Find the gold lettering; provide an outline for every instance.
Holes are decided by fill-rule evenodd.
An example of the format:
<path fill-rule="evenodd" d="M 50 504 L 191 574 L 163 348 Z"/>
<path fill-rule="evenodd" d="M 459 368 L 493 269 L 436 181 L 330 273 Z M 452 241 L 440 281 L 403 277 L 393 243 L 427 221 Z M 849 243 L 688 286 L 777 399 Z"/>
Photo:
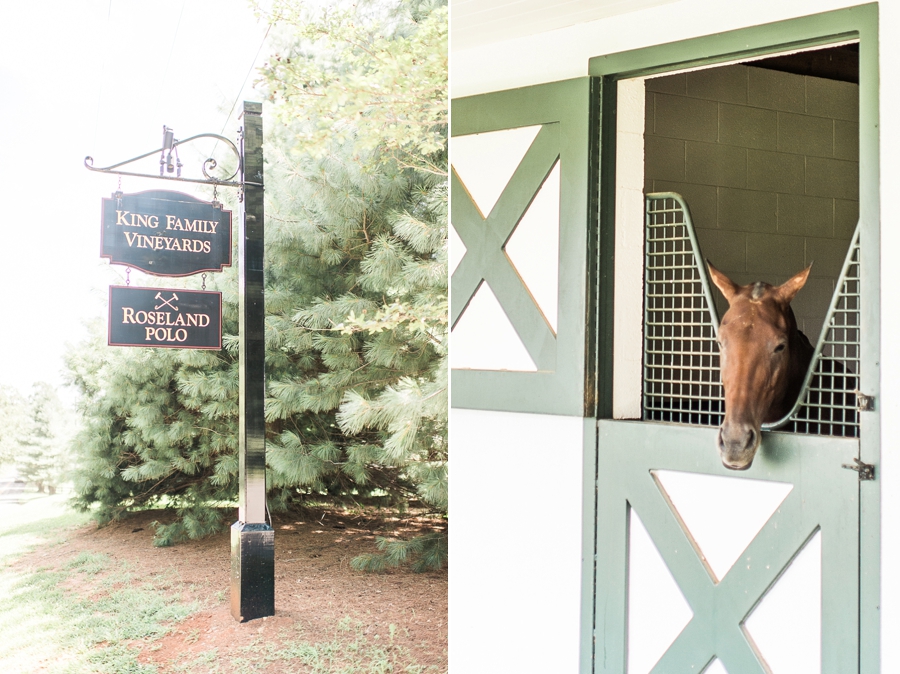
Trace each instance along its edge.
<path fill-rule="evenodd" d="M 129 247 L 133 246 L 134 242 L 140 235 L 136 233 L 126 232 L 125 231 L 125 236 Z"/>
<path fill-rule="evenodd" d="M 208 223 L 211 225 L 211 233 L 215 234 L 216 232 L 216 228 L 219 223 L 217 222 L 212 222 Z"/>
<path fill-rule="evenodd" d="M 148 215 L 136 213 L 135 215 L 137 219 L 137 224 L 134 226 L 148 226 L 147 219 Z"/>
<path fill-rule="evenodd" d="M 208 241 L 203 241 L 202 244 L 203 250 L 202 252 L 206 253 L 210 253 L 210 242 Z"/>
<path fill-rule="evenodd" d="M 166 220 L 167 222 L 166 229 L 170 230 L 173 228 L 172 225 L 174 220 L 176 220 L 175 216 L 171 215 L 166 215 Z"/>
<path fill-rule="evenodd" d="M 133 308 L 123 307 L 123 324 L 126 324 L 130 322 L 133 323 L 135 322 L 134 317 L 134 312 Z"/>
<path fill-rule="evenodd" d="M 145 328 L 145 341 L 151 341 L 154 331 L 155 333 L 155 328 L 150 327 L 146 327 L 148 328 Z"/>
<path fill-rule="evenodd" d="M 210 319 L 209 315 L 205 314 L 198 314 L 199 322 L 199 327 L 206 327 L 210 324 Z"/>
<path fill-rule="evenodd" d="M 116 225 L 122 225 L 127 226 L 131 224 L 125 220 L 125 216 L 129 214 L 129 211 L 125 211 L 117 210 L 117 220 Z"/>
<path fill-rule="evenodd" d="M 159 221 L 158 216 L 154 215 L 149 215 L 148 218 L 147 223 L 148 221 L 148 226 L 152 228 L 157 228 L 159 224 Z"/>
<path fill-rule="evenodd" d="M 187 325 L 190 326 L 198 326 L 198 315 L 196 314 L 188 314 L 187 317 Z"/>

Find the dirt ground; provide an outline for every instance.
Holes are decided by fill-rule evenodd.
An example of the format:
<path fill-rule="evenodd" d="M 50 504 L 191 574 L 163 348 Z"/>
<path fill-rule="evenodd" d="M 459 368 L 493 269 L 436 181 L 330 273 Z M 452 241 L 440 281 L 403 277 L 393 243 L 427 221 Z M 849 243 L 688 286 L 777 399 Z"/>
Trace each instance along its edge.
<path fill-rule="evenodd" d="M 62 545 L 37 549 L 18 561 L 17 565 L 62 567 L 83 552 L 108 554 L 112 570 L 127 567 L 133 578 L 151 578 L 166 574 L 177 600 L 198 602 L 200 609 L 159 640 L 131 645 L 141 651 L 140 662 L 154 663 L 162 674 L 183 670 L 184 664 L 194 656 L 217 648 L 219 662 L 232 657 L 251 658 L 253 643 L 258 650 L 261 635 L 274 646 L 286 647 L 293 638 L 311 644 L 335 640 L 337 623 L 349 618 L 368 643 L 388 644 L 391 624 L 395 626 L 392 643 L 400 647 L 408 661 L 438 672 L 447 672 L 447 570 L 417 574 L 407 570 L 392 570 L 382 574 L 361 573 L 350 568 L 350 560 L 358 554 L 375 551 L 374 536 L 395 535 L 405 538 L 436 529 L 434 520 L 415 517 L 401 519 L 352 515 L 340 510 L 313 510 L 303 514 L 272 514 L 275 532 L 275 616 L 240 624 L 231 617 L 229 605 L 230 539 L 228 531 L 205 539 L 162 548 L 152 546 L 153 520 L 168 521 L 164 512 L 144 512 L 99 529 L 93 524 L 73 530 Z M 284 671 L 284 664 L 255 664 L 252 670 L 273 673 Z"/>

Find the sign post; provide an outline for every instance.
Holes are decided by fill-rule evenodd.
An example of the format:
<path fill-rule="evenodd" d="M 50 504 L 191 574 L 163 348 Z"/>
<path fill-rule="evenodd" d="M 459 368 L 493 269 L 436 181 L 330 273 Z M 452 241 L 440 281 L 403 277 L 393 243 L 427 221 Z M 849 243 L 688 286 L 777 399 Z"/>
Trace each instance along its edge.
<path fill-rule="evenodd" d="M 262 104 L 244 101 L 244 121 L 242 145 L 243 157 L 244 206 L 238 241 L 240 317 L 239 515 L 231 530 L 231 612 L 233 617 L 242 622 L 274 614 L 274 531 L 266 521 L 265 381 L 264 363 L 265 359 L 264 254 L 264 214 Z"/>
<path fill-rule="evenodd" d="M 91 156 L 84 159 L 85 168 L 97 172 L 235 187 L 243 190 L 243 212 L 238 235 L 240 353 L 239 358 L 239 518 L 231 528 L 231 616 L 242 622 L 274 615 L 274 531 L 267 521 L 266 491 L 265 402 L 264 212 L 262 104 L 244 101 L 241 151 L 229 139 L 216 134 L 200 134 L 179 142 L 171 130 L 164 126 L 163 145 L 158 150 L 103 168 L 94 167 Z M 104 199 L 101 255 L 116 264 L 124 264 L 158 276 L 185 276 L 207 271 L 216 272 L 231 264 L 231 213 L 222 209 L 221 204 L 203 202 L 189 195 L 174 192 L 153 191 L 126 195 L 116 191 L 112 199 Z M 111 287 L 109 345 L 221 349 L 221 293 L 202 291 L 175 289 Z M 217 167 L 215 159 L 207 159 L 201 168 L 206 179 L 182 178 L 177 147 L 202 137 L 214 138 L 229 147 L 238 159 L 238 169 L 226 179 L 214 178 L 206 171 Z M 160 152 L 160 176 L 118 170 Z M 240 181 L 231 181 L 240 172 Z"/>

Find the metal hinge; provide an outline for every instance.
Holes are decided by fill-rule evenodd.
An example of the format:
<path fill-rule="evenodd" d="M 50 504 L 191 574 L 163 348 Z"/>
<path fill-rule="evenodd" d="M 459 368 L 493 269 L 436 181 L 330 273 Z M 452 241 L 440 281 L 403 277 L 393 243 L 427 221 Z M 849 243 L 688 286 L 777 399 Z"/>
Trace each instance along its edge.
<path fill-rule="evenodd" d="M 857 400 L 857 411 L 863 412 L 864 411 L 874 411 L 875 407 L 875 396 L 866 395 L 857 390 L 855 392 Z"/>
<path fill-rule="evenodd" d="M 848 469 L 859 472 L 859 481 L 869 481 L 875 479 L 875 465 L 864 463 L 859 458 L 854 458 L 854 464 L 842 464 L 842 467 Z"/>

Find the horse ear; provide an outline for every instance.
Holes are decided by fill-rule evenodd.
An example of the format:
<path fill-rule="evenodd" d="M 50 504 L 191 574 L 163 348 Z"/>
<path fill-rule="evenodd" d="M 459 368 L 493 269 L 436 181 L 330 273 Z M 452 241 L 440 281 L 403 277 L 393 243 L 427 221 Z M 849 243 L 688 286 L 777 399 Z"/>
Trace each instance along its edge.
<path fill-rule="evenodd" d="M 722 293 L 726 300 L 730 303 L 732 298 L 739 288 L 739 286 L 729 279 L 725 274 L 714 267 L 708 259 L 706 260 L 712 281 Z"/>
<path fill-rule="evenodd" d="M 803 287 L 807 281 L 812 265 L 811 265 L 794 276 L 776 289 L 779 300 L 785 304 L 789 304 L 799 291 Z"/>

